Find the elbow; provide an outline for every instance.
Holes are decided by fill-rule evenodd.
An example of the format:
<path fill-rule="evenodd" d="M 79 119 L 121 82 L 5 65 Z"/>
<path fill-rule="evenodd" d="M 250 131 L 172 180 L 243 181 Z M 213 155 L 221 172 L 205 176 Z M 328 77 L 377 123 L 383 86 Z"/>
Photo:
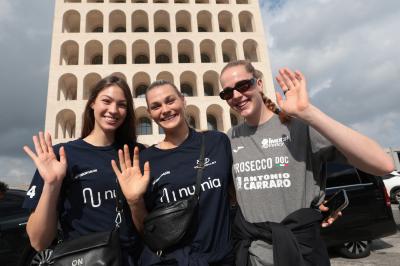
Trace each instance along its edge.
<path fill-rule="evenodd" d="M 384 168 L 385 174 L 388 174 L 396 170 L 395 167 L 394 162 L 390 159 L 388 159 L 386 165 L 385 163 Z"/>
<path fill-rule="evenodd" d="M 50 246 L 51 243 L 50 243 L 41 237 L 37 235 L 35 235 L 32 231 L 31 233 L 28 226 L 27 228 L 27 232 L 29 239 L 31 247 L 37 251 L 38 252 L 45 250 L 46 248 Z"/>
<path fill-rule="evenodd" d="M 30 237 L 30 244 L 33 249 L 34 249 L 38 252 L 45 250 L 47 248 L 47 244 L 46 246 L 43 242 L 36 240 L 35 240 Z"/>
<path fill-rule="evenodd" d="M 375 174 L 379 176 L 383 176 L 389 174 L 394 171 L 396 170 L 395 167 L 393 160 L 389 157 L 387 155 L 387 159 L 386 157 L 384 161 L 383 159 L 379 166 L 380 167 L 376 169 L 376 173 Z"/>

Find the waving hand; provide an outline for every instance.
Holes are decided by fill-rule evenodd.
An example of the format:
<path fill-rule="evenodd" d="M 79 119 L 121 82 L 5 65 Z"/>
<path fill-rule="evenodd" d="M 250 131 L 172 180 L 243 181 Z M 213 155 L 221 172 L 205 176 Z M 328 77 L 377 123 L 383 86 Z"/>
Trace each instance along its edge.
<path fill-rule="evenodd" d="M 64 178 L 66 174 L 67 164 L 66 155 L 63 147 L 59 149 L 60 160 L 58 160 L 54 152 L 52 145 L 51 135 L 47 131 L 45 137 L 43 132 L 39 132 L 39 136 L 33 136 L 33 141 L 35 148 L 36 153 L 31 150 L 28 146 L 24 146 L 23 148 L 26 154 L 32 159 L 45 183 L 52 184 L 61 183 Z"/>
<path fill-rule="evenodd" d="M 117 164 L 113 159 L 111 163 L 114 171 L 117 176 L 120 185 L 123 193 L 128 202 L 129 205 L 132 205 L 140 201 L 145 193 L 146 192 L 150 177 L 150 167 L 147 161 L 144 166 L 143 176 L 140 169 L 139 164 L 139 150 L 136 146 L 134 150 L 133 164 L 131 160 L 128 146 L 124 144 L 124 149 L 118 151 L 119 162 L 120 168 L 118 168 Z"/>
<path fill-rule="evenodd" d="M 279 73 L 276 79 L 279 85 L 282 89 L 286 98 L 287 99 L 283 99 L 279 93 L 276 93 L 277 98 L 277 102 L 280 108 L 289 115 L 302 118 L 301 117 L 303 113 L 310 105 L 309 99 L 308 97 L 305 78 L 301 72 L 299 71 L 292 72 L 289 68 L 284 68 L 279 70 Z"/>

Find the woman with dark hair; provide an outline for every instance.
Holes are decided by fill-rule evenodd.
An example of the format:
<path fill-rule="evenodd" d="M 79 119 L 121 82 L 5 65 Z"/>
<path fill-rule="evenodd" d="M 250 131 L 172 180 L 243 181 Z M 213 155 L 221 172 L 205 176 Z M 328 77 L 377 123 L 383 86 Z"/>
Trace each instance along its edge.
<path fill-rule="evenodd" d="M 245 119 L 244 123 L 234 126 L 227 133 L 231 141 L 233 160 L 233 176 L 239 208 L 233 227 L 237 265 L 313 265 L 329 265 L 329 258 L 319 233 L 322 216 L 317 210 L 324 199 L 325 180 L 320 179 L 320 169 L 324 161 L 339 160 L 346 160 L 361 170 L 378 175 L 386 174 L 393 170 L 393 162 L 376 142 L 345 126 L 329 117 L 310 103 L 307 93 L 305 77 L 299 71 L 293 72 L 286 68 L 280 70 L 276 79 L 284 93 L 285 99 L 277 92 L 277 101 L 279 108 L 263 94 L 263 83 L 260 73 L 247 61 L 240 60 L 228 63 L 221 72 L 220 81 L 223 89 L 219 96 Z"/>
<path fill-rule="evenodd" d="M 62 239 L 67 240 L 95 232 L 112 230 L 115 226 L 116 212 L 116 177 L 109 162 L 117 158 L 117 150 L 126 144 L 130 147 L 138 146 L 142 149 L 142 145 L 136 142 L 135 120 L 132 96 L 128 85 L 124 80 L 116 76 L 108 76 L 98 82 L 92 91 L 84 110 L 82 134 L 80 139 L 53 146 L 50 133 L 39 132 L 39 136 L 34 136 L 33 140 L 36 152 L 32 151 L 28 146 L 24 146 L 24 150 L 34 162 L 37 168 L 24 202 L 24 207 L 32 210 L 27 225 L 27 231 L 32 247 L 39 251 L 49 247 L 57 235 L 57 224 L 61 225 Z M 125 221 L 120 231 L 123 265 L 135 265 L 140 251 L 140 244 L 130 216 L 129 207 L 124 214 Z"/>
<path fill-rule="evenodd" d="M 201 183 L 198 210 L 192 229 L 194 233 L 159 257 L 146 246 L 141 257 L 142 265 L 233 265 L 232 246 L 230 240 L 230 223 L 228 197 L 228 186 L 231 181 L 231 152 L 229 141 L 225 134 L 215 131 L 197 132 L 189 127 L 185 117 L 185 98 L 172 83 L 160 80 L 151 84 L 146 93 L 146 99 L 149 113 L 151 117 L 165 132 L 165 137 L 163 141 L 148 148 L 140 153 L 140 164 L 138 149 L 135 149 L 133 164 L 130 158 L 127 148 L 119 153 L 119 170 L 114 160 L 113 167 L 118 177 L 121 187 L 133 214 L 133 219 L 137 229 L 142 232 L 144 219 L 152 210 L 188 197 L 194 194 L 202 140 L 202 134 L 205 139 L 205 161 Z"/>

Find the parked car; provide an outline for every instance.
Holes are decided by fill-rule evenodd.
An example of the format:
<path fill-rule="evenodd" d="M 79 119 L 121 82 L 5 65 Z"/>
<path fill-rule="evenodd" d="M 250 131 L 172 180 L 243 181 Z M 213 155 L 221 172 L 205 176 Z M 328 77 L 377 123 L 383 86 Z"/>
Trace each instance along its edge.
<path fill-rule="evenodd" d="M 28 237 L 26 233 L 26 225 L 29 215 L 29 211 L 21 207 L 26 193 L 26 191 L 14 189 L 8 189 L 0 200 L 0 265 L 4 266 L 11 265 L 9 266 L 22 265 L 46 265 L 51 254 L 51 250 L 47 250 L 37 253 L 30 245 Z"/>
<path fill-rule="evenodd" d="M 383 181 L 388 192 L 392 203 L 400 203 L 400 173 L 396 171 L 394 171 L 391 173 L 383 177 Z"/>
<path fill-rule="evenodd" d="M 334 163 L 327 163 L 323 169 L 323 173 L 327 178 L 327 185 L 326 194 L 328 198 L 337 191 L 341 189 L 346 190 L 349 200 L 349 204 L 343 212 L 343 216 L 328 228 L 323 228 L 321 232 L 322 236 L 328 247 L 333 247 L 337 249 L 342 256 L 350 258 L 361 258 L 370 255 L 370 244 L 372 240 L 395 234 L 397 230 L 396 224 L 393 217 L 390 199 L 381 177 L 374 176 L 361 171 L 349 165 Z"/>

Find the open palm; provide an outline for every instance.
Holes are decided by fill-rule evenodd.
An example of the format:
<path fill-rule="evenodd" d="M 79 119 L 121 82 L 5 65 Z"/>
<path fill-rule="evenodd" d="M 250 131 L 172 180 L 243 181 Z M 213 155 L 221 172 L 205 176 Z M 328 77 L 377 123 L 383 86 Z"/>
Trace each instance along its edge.
<path fill-rule="evenodd" d="M 60 160 L 58 160 L 55 154 L 52 146 L 51 135 L 47 132 L 45 138 L 43 132 L 39 132 L 39 136 L 33 136 L 33 140 L 35 148 L 36 153 L 31 150 L 28 146 L 24 146 L 23 148 L 27 155 L 32 159 L 36 166 L 44 182 L 50 184 L 57 183 L 61 183 L 66 174 L 67 164 L 65 152 L 63 147 L 61 147 L 59 152 L 60 156 Z"/>
<path fill-rule="evenodd" d="M 297 117 L 301 117 L 302 112 L 306 110 L 310 105 L 306 87 L 306 82 L 305 78 L 301 72 L 297 71 L 293 72 L 288 68 L 284 68 L 279 70 L 279 74 L 276 78 L 277 82 L 282 89 L 285 95 L 286 99 L 283 99 L 279 93 L 276 94 L 277 98 L 277 102 L 282 111 L 283 111 L 289 115 Z"/>
<path fill-rule="evenodd" d="M 120 185 L 123 193 L 129 204 L 134 204 L 142 199 L 147 189 L 149 183 L 150 175 L 150 167 L 147 161 L 144 166 L 143 176 L 140 169 L 139 164 L 139 151 L 137 146 L 134 150 L 133 164 L 130 155 L 128 145 L 124 145 L 124 150 L 119 150 L 118 153 L 120 168 L 118 168 L 117 164 L 113 159 L 111 163 L 114 171 L 117 176 Z"/>

